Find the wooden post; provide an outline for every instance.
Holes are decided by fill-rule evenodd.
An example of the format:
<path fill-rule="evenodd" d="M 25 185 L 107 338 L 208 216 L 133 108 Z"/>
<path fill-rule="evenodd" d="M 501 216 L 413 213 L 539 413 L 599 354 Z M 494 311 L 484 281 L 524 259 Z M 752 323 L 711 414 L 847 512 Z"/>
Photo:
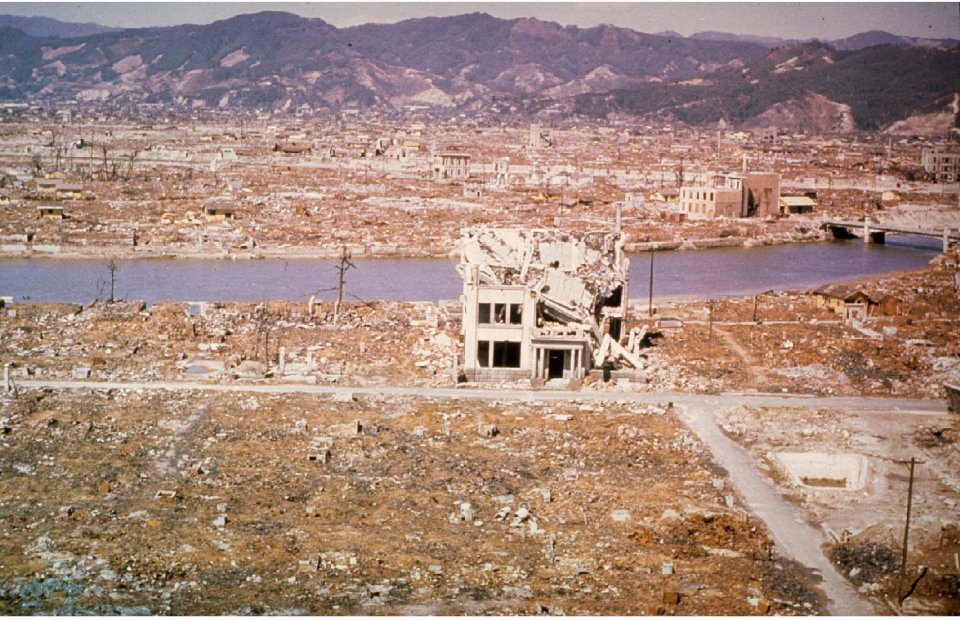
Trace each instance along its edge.
<path fill-rule="evenodd" d="M 342 250 L 340 259 L 340 263 L 338 267 L 338 288 L 337 299 L 334 308 L 334 313 L 333 322 L 337 325 L 339 311 L 342 304 L 343 294 L 345 282 L 345 273 L 348 269 L 356 267 L 350 262 L 351 254 L 347 251 L 346 246 L 342 246 Z"/>
<path fill-rule="evenodd" d="M 654 253 L 652 249 L 650 252 L 650 260 L 649 283 L 648 313 L 648 316 L 652 318 L 652 296 L 653 286 L 654 264 Z"/>
<path fill-rule="evenodd" d="M 709 330 L 708 343 L 712 351 L 713 329 L 713 302 L 712 300 L 708 302 L 709 314 Z"/>
<path fill-rule="evenodd" d="M 914 469 L 916 462 L 913 456 L 909 463 L 910 470 L 908 488 L 908 493 L 906 518 L 899 580 L 898 589 L 898 601 L 901 606 L 906 597 L 903 591 L 903 587 L 906 571 L 908 548 L 908 540 L 912 502 L 912 496 L 914 476 Z"/>

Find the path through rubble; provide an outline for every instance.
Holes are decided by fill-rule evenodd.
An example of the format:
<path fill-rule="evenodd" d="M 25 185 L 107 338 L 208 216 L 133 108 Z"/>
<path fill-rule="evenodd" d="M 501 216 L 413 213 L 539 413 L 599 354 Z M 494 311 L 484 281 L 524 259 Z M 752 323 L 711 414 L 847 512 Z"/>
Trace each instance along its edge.
<path fill-rule="evenodd" d="M 779 496 L 772 481 L 763 477 L 748 452 L 724 435 L 717 424 L 716 414 L 725 408 L 738 405 L 773 407 L 793 406 L 845 408 L 866 411 L 909 413 L 946 410 L 943 402 L 929 400 L 839 397 L 819 398 L 790 395 L 744 394 L 700 395 L 670 393 L 582 392 L 456 388 L 390 387 L 339 387 L 291 384 L 281 385 L 234 385 L 176 382 L 41 381 L 41 380 L 18 381 L 20 388 L 89 389 L 253 392 L 260 393 L 307 393 L 339 396 L 350 395 L 418 396 L 435 398 L 540 401 L 611 401 L 641 403 L 670 403 L 679 407 L 681 419 L 700 439 L 711 452 L 716 463 L 726 469 L 732 482 L 752 512 L 764 522 L 784 554 L 805 565 L 821 578 L 820 586 L 830 601 L 829 608 L 832 613 L 842 615 L 870 615 L 877 613 L 834 569 L 822 551 L 822 544 L 826 542 L 821 532 L 804 522 L 801 510 Z"/>
<path fill-rule="evenodd" d="M 819 586 L 829 599 L 828 609 L 833 615 L 854 616 L 873 615 L 877 613 L 868 602 L 862 599 L 850 585 L 833 567 L 822 551 L 822 546 L 828 542 L 820 531 L 806 523 L 799 508 L 782 499 L 771 482 L 762 477 L 749 453 L 735 442 L 724 435 L 717 424 L 715 413 L 723 407 L 705 398 L 700 404 L 689 403 L 681 407 L 681 419 L 710 450 L 716 463 L 726 469 L 731 481 L 746 502 L 752 513 L 765 523 L 772 537 L 784 553 L 803 564 L 821 578 Z"/>

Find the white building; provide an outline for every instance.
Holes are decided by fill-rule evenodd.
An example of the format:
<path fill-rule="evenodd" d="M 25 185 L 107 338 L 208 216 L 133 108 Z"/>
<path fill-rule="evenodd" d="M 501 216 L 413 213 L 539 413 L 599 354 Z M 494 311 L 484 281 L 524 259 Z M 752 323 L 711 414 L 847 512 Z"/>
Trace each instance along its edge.
<path fill-rule="evenodd" d="M 495 381 L 529 379 L 535 383 L 556 380 L 576 384 L 592 369 L 621 356 L 625 351 L 620 342 L 625 333 L 629 263 L 623 252 L 624 235 L 619 232 L 601 232 L 576 235 L 557 230 L 485 229 L 463 230 L 459 270 L 464 282 L 462 335 L 464 344 L 463 372 L 468 381 Z M 635 368 L 639 363 L 636 356 L 627 354 Z"/>

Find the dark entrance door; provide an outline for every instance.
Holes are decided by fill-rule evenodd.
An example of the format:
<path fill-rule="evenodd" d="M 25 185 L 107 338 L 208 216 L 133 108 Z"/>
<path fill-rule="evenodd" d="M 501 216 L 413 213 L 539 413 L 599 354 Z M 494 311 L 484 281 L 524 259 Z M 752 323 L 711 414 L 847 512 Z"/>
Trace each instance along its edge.
<path fill-rule="evenodd" d="M 563 378 L 565 351 L 561 350 L 548 350 L 547 367 L 547 379 Z"/>

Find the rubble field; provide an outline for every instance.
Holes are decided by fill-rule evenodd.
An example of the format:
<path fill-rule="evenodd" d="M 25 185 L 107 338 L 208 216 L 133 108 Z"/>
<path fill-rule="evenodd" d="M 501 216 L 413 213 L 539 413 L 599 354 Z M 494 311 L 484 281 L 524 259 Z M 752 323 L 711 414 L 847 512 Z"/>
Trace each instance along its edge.
<path fill-rule="evenodd" d="M 3 396 L 0 459 L 0 614 L 415 614 L 664 614 L 701 615 L 812 614 L 825 610 L 807 570 L 777 556 L 763 525 L 746 512 L 705 449 L 666 406 L 628 406 L 611 401 L 586 405 L 548 405 L 538 402 L 433 400 L 429 398 L 193 393 L 173 398 L 159 390 L 34 390 Z"/>
<path fill-rule="evenodd" d="M 639 321 L 651 325 L 651 346 L 643 350 L 647 361 L 648 383 L 660 389 L 705 392 L 748 390 L 824 395 L 869 395 L 944 399 L 943 384 L 960 382 L 960 295 L 957 288 L 957 249 L 949 255 L 941 255 L 926 269 L 862 279 L 850 285 L 897 297 L 900 310 L 893 316 L 872 316 L 860 326 L 844 323 L 842 315 L 817 306 L 811 294 L 799 292 L 776 292 L 710 301 L 682 301 L 666 303 L 657 308 L 658 316 L 679 319 L 683 327 L 654 329 L 658 321 L 646 319 L 646 306 Z"/>
<path fill-rule="evenodd" d="M 778 483 L 781 494 L 802 506 L 810 521 L 826 531 L 832 540 L 827 556 L 861 593 L 887 605 L 897 602 L 909 480 L 909 460 L 915 459 L 908 556 L 902 593 L 912 593 L 896 611 L 910 615 L 955 615 L 960 613 L 960 523 L 957 518 L 960 501 L 960 421 L 955 413 L 906 413 L 804 408 L 763 409 L 739 407 L 721 413 L 721 429 L 747 448 L 763 471 Z"/>
<path fill-rule="evenodd" d="M 373 115 L 366 118 L 240 116 L 143 118 L 79 106 L 67 124 L 56 113 L 0 117 L 0 187 L 10 192 L 8 201 L 0 201 L 0 256 L 175 257 L 336 256 L 344 245 L 356 256 L 447 256 L 455 253 L 459 229 L 474 226 L 541 228 L 555 226 L 579 233 L 611 224 L 617 203 L 623 206 L 623 227 L 630 240 L 625 250 L 692 248 L 818 241 L 831 235 L 820 228 L 822 217 L 897 222 L 939 228 L 958 224 L 956 187 L 931 183 L 919 164 L 924 143 L 916 140 L 882 144 L 873 136 L 782 136 L 777 144 L 733 130 L 709 139 L 694 127 L 634 127 L 621 120 L 557 119 L 550 145 L 530 145 L 530 126 L 515 119 L 489 122 L 462 118 L 421 122 Z M 714 219 L 679 212 L 678 189 L 704 183 L 711 174 L 744 169 L 780 173 L 782 195 L 811 195 L 816 204 L 813 212 L 782 217 Z M 454 178 L 439 173 L 437 154 L 448 151 L 469 158 L 469 169 Z M 39 206 L 55 201 L 63 206 L 63 217 L 40 216 Z M 37 180 L 53 180 L 77 191 L 58 191 L 38 186 Z M 286 153 L 279 147 L 293 137 L 302 149 Z"/>
<path fill-rule="evenodd" d="M 21 303 L 0 310 L 0 351 L 14 378 L 84 378 L 131 381 L 183 380 L 222 383 L 241 383 L 262 381 L 366 386 L 392 385 L 454 386 L 463 354 L 459 307 L 422 302 L 347 302 L 335 314 L 332 302 L 204 303 L 160 303 L 148 308 L 140 302 L 98 302 L 84 306 L 77 304 Z M 943 384 L 960 382 L 960 295 L 956 294 L 956 250 L 925 269 L 865 279 L 856 285 L 899 298 L 897 315 L 871 317 L 859 327 L 842 322 L 842 316 L 816 304 L 810 293 L 780 292 L 710 301 L 677 301 L 658 304 L 653 319 L 647 318 L 646 305 L 631 301 L 627 324 L 648 330 L 637 350 L 640 368 L 631 369 L 630 377 L 604 381 L 595 372 L 584 379 L 586 390 L 681 391 L 704 393 L 731 391 L 944 398 Z M 506 385 L 529 387 L 529 380 Z"/>

